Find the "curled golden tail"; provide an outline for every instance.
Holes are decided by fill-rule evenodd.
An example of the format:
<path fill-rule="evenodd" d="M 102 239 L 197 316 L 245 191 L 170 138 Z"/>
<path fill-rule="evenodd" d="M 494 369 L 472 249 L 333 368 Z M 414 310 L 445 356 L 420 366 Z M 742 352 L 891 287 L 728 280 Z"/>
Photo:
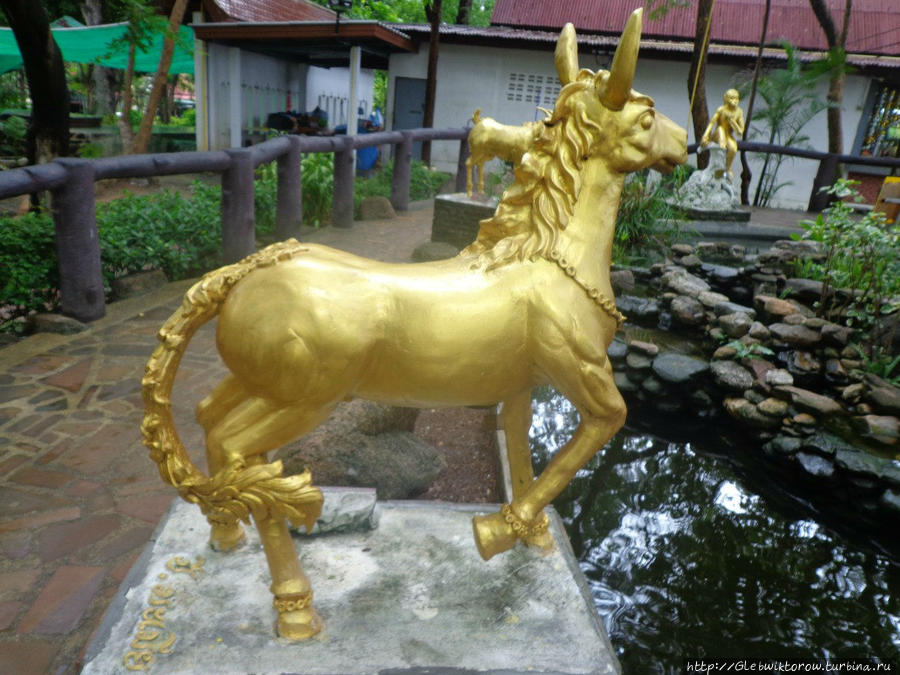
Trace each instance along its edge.
<path fill-rule="evenodd" d="M 481 109 L 476 109 L 474 113 L 473 114 L 472 120 L 473 124 L 478 124 L 480 121 L 481 117 L 480 112 L 481 114 Z"/>
<path fill-rule="evenodd" d="M 288 518 L 295 525 L 304 524 L 309 531 L 321 513 L 322 497 L 320 490 L 312 486 L 309 472 L 282 478 L 282 462 L 247 467 L 231 465 L 209 478 L 194 465 L 180 440 L 175 428 L 170 399 L 176 372 L 189 342 L 197 329 L 217 315 L 224 300 L 234 285 L 255 269 L 272 265 L 295 256 L 308 249 L 292 239 L 268 247 L 236 263 L 208 273 L 186 293 L 182 305 L 166 322 L 158 333 L 160 344 L 147 363 L 142 384 L 145 414 L 141 429 L 144 443 L 150 450 L 150 456 L 157 464 L 162 478 L 178 490 L 180 496 L 188 502 L 196 503 L 211 522 L 229 524 L 241 520 L 247 521 L 250 515 L 259 518 L 270 514 Z"/>

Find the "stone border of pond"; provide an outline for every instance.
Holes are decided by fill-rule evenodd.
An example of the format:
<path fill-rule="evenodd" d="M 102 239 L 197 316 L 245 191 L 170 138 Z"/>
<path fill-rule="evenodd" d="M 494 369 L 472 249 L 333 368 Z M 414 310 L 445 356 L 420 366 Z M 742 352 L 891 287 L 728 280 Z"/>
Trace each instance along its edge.
<path fill-rule="evenodd" d="M 851 343 L 852 329 L 817 317 L 811 308 L 821 291 L 821 283 L 790 276 L 796 259 L 817 255 L 814 242 L 785 240 L 757 255 L 748 255 L 743 247 L 723 243 L 675 244 L 667 261 L 647 268 L 617 268 L 611 273 L 619 308 L 634 326 L 661 329 L 688 338 L 696 349 L 690 354 L 674 351 L 644 338 L 618 337 L 608 350 L 619 389 L 628 403 L 649 406 L 658 412 L 734 419 L 741 433 L 777 464 L 796 469 L 877 521 L 900 522 L 900 387 L 863 370 L 864 363 Z M 900 334 L 900 321 L 895 315 L 892 329 Z M 636 295 L 635 286 L 647 289 L 645 295 Z"/>

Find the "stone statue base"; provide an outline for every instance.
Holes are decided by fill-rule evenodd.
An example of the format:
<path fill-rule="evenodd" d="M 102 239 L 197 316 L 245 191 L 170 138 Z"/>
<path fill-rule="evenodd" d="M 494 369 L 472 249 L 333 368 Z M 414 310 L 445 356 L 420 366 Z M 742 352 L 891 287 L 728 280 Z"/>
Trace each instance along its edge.
<path fill-rule="evenodd" d="M 477 237 L 480 220 L 494 216 L 498 203 L 497 198 L 486 198 L 477 194 L 469 197 L 464 193 L 437 195 L 434 201 L 434 210 L 431 241 L 449 243 L 461 250 L 473 242 Z"/>
<path fill-rule="evenodd" d="M 695 171 L 679 190 L 675 198 L 669 203 L 682 211 L 687 219 L 747 222 L 750 217 L 750 211 L 741 207 L 733 185 L 733 180 L 728 174 L 725 167 L 726 151 L 717 145 L 710 145 L 703 149 L 709 151 L 709 164 L 705 169 Z"/>
<path fill-rule="evenodd" d="M 316 607 L 326 623 L 322 633 L 303 643 L 274 638 L 275 614 L 263 552 L 255 528 L 246 528 L 248 545 L 232 553 L 217 553 L 206 545 L 208 527 L 198 508 L 178 499 L 123 584 L 86 652 L 84 674 L 119 673 L 143 665 L 151 672 L 204 674 L 243 673 L 366 674 L 396 669 L 410 674 L 443 667 L 468 671 L 611 673 L 619 669 L 557 514 L 548 508 L 556 549 L 547 556 L 521 545 L 487 562 L 481 561 L 472 539 L 471 515 L 497 509 L 488 505 L 455 505 L 427 502 L 381 502 L 355 519 L 332 515 L 344 530 L 337 533 L 295 537 L 302 564 L 313 582 Z M 360 503 L 344 488 L 336 500 L 326 487 L 325 502 Z M 346 531 L 348 521 L 360 524 L 354 531 Z"/>

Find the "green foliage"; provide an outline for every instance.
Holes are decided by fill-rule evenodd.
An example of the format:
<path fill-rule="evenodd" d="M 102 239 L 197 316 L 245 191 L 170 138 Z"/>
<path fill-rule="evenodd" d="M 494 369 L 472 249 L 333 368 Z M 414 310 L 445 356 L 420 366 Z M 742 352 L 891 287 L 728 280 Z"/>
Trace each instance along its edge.
<path fill-rule="evenodd" d="M 900 353 L 893 357 L 883 349 L 875 348 L 871 357 L 864 352 L 860 353 L 866 368 L 866 372 L 872 373 L 878 376 L 896 386 L 900 386 Z"/>
<path fill-rule="evenodd" d="M 648 172 L 644 171 L 630 176 L 623 187 L 613 246 L 613 259 L 620 263 L 635 263 L 649 260 L 662 255 L 681 235 L 676 221 L 677 210 L 667 202 L 688 176 L 684 168 L 680 167 L 657 186 L 648 185 Z"/>
<path fill-rule="evenodd" d="M 220 189 L 195 183 L 190 200 L 176 192 L 167 190 L 155 195 L 139 196 L 127 193 L 123 197 L 97 206 L 97 221 L 100 239 L 102 265 L 105 283 L 109 285 L 114 277 L 152 268 L 162 269 L 170 279 L 178 279 L 219 264 L 221 244 Z"/>
<path fill-rule="evenodd" d="M 26 153 L 25 142 L 27 134 L 27 123 L 23 118 L 13 115 L 4 120 L 0 120 L 0 154 L 7 155 L 24 156 Z"/>
<path fill-rule="evenodd" d="M 275 227 L 277 200 L 277 163 L 271 162 L 257 168 L 255 173 L 254 190 L 254 201 L 255 223 L 256 232 L 258 236 L 265 236 L 273 232 Z"/>
<path fill-rule="evenodd" d="M 820 261 L 805 260 L 798 263 L 795 272 L 803 277 L 823 281 L 823 289 L 816 307 L 818 314 L 830 320 L 861 329 L 866 337 L 865 353 L 871 356 L 879 346 L 879 331 L 873 330 L 881 317 L 900 310 L 900 225 L 886 223 L 883 214 L 870 212 L 860 217 L 855 214 L 847 199 L 859 201 L 860 197 L 854 186 L 858 182 L 841 179 L 823 190 L 837 199 L 813 221 L 801 223 L 805 230 L 802 238 L 819 242 L 823 247 L 824 259 Z"/>
<path fill-rule="evenodd" d="M 303 210 L 303 222 L 314 227 L 318 227 L 328 220 L 332 205 L 333 195 L 333 179 L 334 157 L 333 153 L 314 153 L 303 155 L 301 163 L 301 175 Z"/>
<path fill-rule="evenodd" d="M 427 23 L 423 0 L 357 0 L 346 16 L 355 19 L 368 19 L 389 22 Z M 494 0 L 485 0 L 481 2 L 473 2 L 470 12 L 469 24 L 473 26 L 490 26 L 490 18 L 493 10 Z M 459 4 L 458 0 L 444 0 L 442 4 L 442 22 L 451 24 L 455 23 Z M 328 6 L 327 0 L 313 0 L 321 5 Z M 684 2 L 687 0 L 667 0 L 671 2 Z"/>
<path fill-rule="evenodd" d="M 59 280 L 58 276 L 53 222 L 51 217 L 42 211 L 13 218 L 0 219 L 0 330 L 14 330 L 20 327 L 21 323 L 13 321 L 19 316 L 34 310 L 42 311 L 54 307 L 57 302 Z"/>
<path fill-rule="evenodd" d="M 809 137 L 803 133 L 803 129 L 811 119 L 829 106 L 820 96 L 817 87 L 824 71 L 820 68 L 805 68 L 797 57 L 796 50 L 789 43 L 783 43 L 788 60 L 784 67 L 771 70 L 759 77 L 757 85 L 757 93 L 766 106 L 762 109 L 755 111 L 752 122 L 764 122 L 768 128 L 768 143 L 800 148 L 809 146 Z M 757 206 L 767 206 L 778 191 L 791 182 L 777 183 L 777 175 L 782 164 L 787 158 L 783 155 L 766 154 L 754 201 Z M 752 124 L 745 137 L 749 141 L 753 132 L 759 137 L 761 131 Z M 749 79 L 738 87 L 744 97 L 750 85 Z"/>
<path fill-rule="evenodd" d="M 20 109 L 27 107 L 27 99 L 23 79 L 23 70 L 15 70 L 0 74 L 0 108 L 13 108 Z"/>
<path fill-rule="evenodd" d="M 434 196 L 449 177 L 449 174 L 431 169 L 421 161 L 413 161 L 411 165 L 410 180 L 410 201 L 416 201 L 428 199 Z M 358 178 L 355 184 L 354 199 L 354 211 L 358 216 L 359 206 L 364 198 L 370 196 L 379 196 L 390 198 L 393 172 L 393 164 L 390 160 L 380 169 L 367 178 Z"/>
<path fill-rule="evenodd" d="M 388 82 L 388 75 L 387 71 L 377 70 L 374 73 L 373 100 L 372 109 L 379 107 L 383 112 L 386 108 L 386 101 Z"/>
<path fill-rule="evenodd" d="M 740 340 L 734 340 L 723 345 L 728 348 L 733 349 L 736 353 L 731 357 L 738 362 L 756 356 L 775 356 L 775 352 L 761 344 L 756 343 L 746 344 Z"/>
<path fill-rule="evenodd" d="M 99 158 L 104 156 L 103 146 L 101 144 L 94 142 L 87 142 L 80 146 L 77 151 L 77 155 L 82 158 Z"/>

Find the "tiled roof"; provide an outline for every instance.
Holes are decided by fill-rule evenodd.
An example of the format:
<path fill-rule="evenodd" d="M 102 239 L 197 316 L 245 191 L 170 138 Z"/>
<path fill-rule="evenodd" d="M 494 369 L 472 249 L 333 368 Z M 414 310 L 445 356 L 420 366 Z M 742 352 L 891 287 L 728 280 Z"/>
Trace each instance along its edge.
<path fill-rule="evenodd" d="M 295 21 L 311 21 L 334 20 L 335 12 L 308 0 L 204 0 L 204 7 L 213 21 L 272 22 Z"/>
<path fill-rule="evenodd" d="M 570 0 L 566 2 L 555 0 L 496 0 L 492 20 L 494 25 L 558 31 L 566 22 L 572 22 L 580 32 L 618 35 L 632 11 L 645 4 L 643 0 Z M 852 53 L 900 56 L 900 0 L 854 0 L 848 32 L 847 51 Z M 785 40 L 802 49 L 823 50 L 827 48 L 825 37 L 807 0 L 772 0 L 767 41 L 771 45 Z M 723 44 L 750 45 L 758 43 L 761 31 L 765 0 L 715 0 L 710 41 Z M 666 39 L 693 40 L 695 33 L 696 5 L 692 2 L 686 9 L 671 9 L 662 19 L 652 20 L 645 16 L 643 24 L 643 36 Z M 846 0 L 825 0 L 839 30 Z"/>
<path fill-rule="evenodd" d="M 550 50 L 554 49 L 560 31 L 513 28 L 504 26 L 478 27 L 442 24 L 440 30 L 442 42 L 513 48 L 540 48 Z M 657 52 L 684 54 L 684 58 L 689 58 L 693 49 L 693 39 L 662 39 L 642 37 L 641 44 L 642 53 Z M 757 49 L 755 45 L 722 44 L 712 43 L 709 48 L 710 55 L 740 59 L 755 59 Z M 580 47 L 612 51 L 618 44 L 619 33 L 604 35 L 580 32 L 577 37 Z M 884 67 L 896 69 L 900 67 L 900 56 L 849 54 L 848 61 L 851 65 Z M 430 31 L 429 24 L 391 24 L 417 42 L 427 41 Z M 798 51 L 798 59 L 805 61 L 821 58 L 824 53 L 819 50 Z M 763 55 L 765 59 L 785 59 L 785 52 L 779 48 L 766 48 Z"/>

